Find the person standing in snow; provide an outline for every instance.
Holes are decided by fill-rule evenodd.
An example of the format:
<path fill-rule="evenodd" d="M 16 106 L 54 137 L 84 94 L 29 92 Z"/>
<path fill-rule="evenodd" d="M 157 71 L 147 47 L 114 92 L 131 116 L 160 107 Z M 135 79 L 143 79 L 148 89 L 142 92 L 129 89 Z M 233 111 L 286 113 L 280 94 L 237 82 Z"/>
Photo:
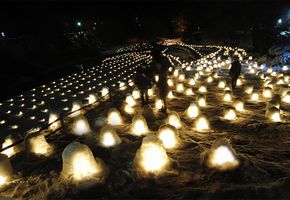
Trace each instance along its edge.
<path fill-rule="evenodd" d="M 152 62 L 152 67 L 156 72 L 156 73 L 158 76 L 159 77 L 156 85 L 157 87 L 158 93 L 158 97 L 163 101 L 163 105 L 164 105 L 160 111 L 166 113 L 167 109 L 167 104 L 166 99 L 169 92 L 169 87 L 167 82 L 168 78 L 169 68 L 170 64 L 166 59 L 166 58 L 161 55 L 161 52 L 160 47 L 155 47 L 152 52 L 153 61 Z"/>
<path fill-rule="evenodd" d="M 239 78 L 241 71 L 241 65 L 237 57 L 235 57 L 234 60 L 234 62 L 232 62 L 231 67 L 229 73 L 229 74 L 231 78 L 231 83 L 232 89 L 233 91 L 236 87 L 236 83 L 238 78 Z"/>
<path fill-rule="evenodd" d="M 143 65 L 139 67 L 138 67 L 134 78 L 134 82 L 138 88 L 140 92 L 141 96 L 141 101 L 143 108 L 147 103 L 148 105 L 149 98 L 148 93 L 148 89 L 152 88 L 154 77 L 153 71 L 147 66 Z"/>

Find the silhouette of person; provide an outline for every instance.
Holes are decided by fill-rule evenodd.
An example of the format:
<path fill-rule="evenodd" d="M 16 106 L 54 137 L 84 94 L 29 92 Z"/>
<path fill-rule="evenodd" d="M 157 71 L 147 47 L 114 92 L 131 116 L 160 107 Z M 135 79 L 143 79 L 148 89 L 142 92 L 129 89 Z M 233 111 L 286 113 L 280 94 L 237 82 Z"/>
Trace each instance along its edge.
<path fill-rule="evenodd" d="M 233 63 L 232 61 L 231 67 L 229 73 L 229 74 L 231 78 L 231 83 L 232 89 L 233 91 L 236 87 L 236 83 L 239 76 L 241 72 L 241 65 L 237 57 L 235 57 Z"/>
<path fill-rule="evenodd" d="M 138 88 L 140 92 L 141 96 L 141 102 L 143 107 L 147 104 L 148 104 L 149 99 L 148 90 L 149 89 L 151 88 L 153 84 L 152 83 L 154 75 L 152 70 L 147 66 L 143 65 L 139 67 L 138 67 L 134 78 L 134 82 Z"/>

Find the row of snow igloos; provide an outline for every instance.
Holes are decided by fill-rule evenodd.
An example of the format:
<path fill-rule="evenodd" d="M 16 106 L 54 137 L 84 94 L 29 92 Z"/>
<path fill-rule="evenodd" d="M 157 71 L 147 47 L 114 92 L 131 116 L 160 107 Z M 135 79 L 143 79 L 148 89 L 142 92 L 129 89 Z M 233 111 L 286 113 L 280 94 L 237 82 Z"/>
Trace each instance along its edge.
<path fill-rule="evenodd" d="M 140 151 L 137 152 L 135 161 L 136 167 L 149 172 L 161 172 L 163 167 L 168 164 L 168 159 L 163 144 L 168 148 L 172 148 L 175 146 L 177 138 L 177 128 L 181 128 L 175 123 L 178 118 L 177 113 L 170 113 L 167 120 L 168 124 L 160 128 L 159 135 L 159 139 L 152 135 L 148 137 L 144 138 Z M 72 178 L 77 181 L 89 178 L 96 178 L 100 180 L 99 178 L 106 175 L 105 164 L 99 159 L 95 160 L 91 152 L 87 146 L 77 143 L 73 143 L 68 145 L 63 152 L 63 169 L 62 174 L 63 178 L 68 179 Z M 37 135 L 33 137 L 27 137 L 25 142 L 27 152 L 48 156 L 53 152 L 53 147 L 45 141 L 44 135 Z M 106 126 L 102 128 L 98 137 L 101 145 L 105 147 L 111 147 L 120 143 L 121 141 L 113 128 L 109 126 Z M 78 112 L 71 117 L 76 117 L 72 127 L 72 132 L 79 136 L 83 136 L 92 132 L 86 119 L 84 116 L 79 116 L 82 112 Z M 141 115 L 136 115 L 133 119 L 131 130 L 132 134 L 140 136 L 149 132 L 145 118 Z M 108 114 L 107 123 L 112 126 L 119 126 L 123 124 L 122 118 L 118 110 L 111 108 Z M 4 159 L 6 164 L 6 169 L 0 174 L 3 185 L 9 180 L 9 176 L 7 176 L 11 171 L 11 166 L 9 166 L 7 159 Z M 135 100 L 131 95 L 127 95 L 125 104 L 132 108 L 132 104 Z M 136 95 L 139 92 L 135 89 L 132 94 L 137 99 Z M 51 128 L 57 128 L 58 124 L 52 124 Z M 226 149 L 227 153 L 232 156 L 230 149 Z M 237 165 L 237 161 L 235 161 L 233 165 Z M 2 175 L 5 170 L 6 176 Z M 205 123 L 201 119 L 201 123 Z"/>
<path fill-rule="evenodd" d="M 120 82 L 126 82 L 133 77 L 134 74 L 137 67 L 144 63 L 151 63 L 151 57 L 148 51 L 143 52 L 129 53 L 113 56 L 106 59 L 98 66 L 93 67 L 68 76 L 31 90 L 14 98 L 1 103 L 0 104 L 0 133 L 6 135 L 10 133 L 25 133 L 36 130 L 41 126 L 47 123 L 47 120 L 50 112 L 63 113 L 70 111 L 75 102 L 87 102 L 87 99 L 90 94 L 97 94 L 101 89 L 105 85 L 111 88 L 117 87 Z"/>

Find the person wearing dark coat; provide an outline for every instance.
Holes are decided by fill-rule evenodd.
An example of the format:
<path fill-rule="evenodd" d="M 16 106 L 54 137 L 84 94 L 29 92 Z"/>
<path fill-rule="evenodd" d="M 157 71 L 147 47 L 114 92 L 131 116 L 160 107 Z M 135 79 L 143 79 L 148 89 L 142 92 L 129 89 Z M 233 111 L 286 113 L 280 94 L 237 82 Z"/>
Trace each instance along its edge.
<path fill-rule="evenodd" d="M 166 99 L 169 92 L 169 87 L 167 82 L 168 78 L 169 68 L 170 64 L 166 59 L 166 58 L 161 55 L 161 51 L 157 49 L 157 51 L 155 48 L 152 54 L 153 59 L 152 63 L 152 67 L 156 72 L 156 73 L 159 77 L 158 81 L 156 85 L 158 92 L 158 97 L 162 100 L 164 105 L 161 111 L 166 113 L 167 109 L 167 104 Z"/>
<path fill-rule="evenodd" d="M 135 84 L 138 88 L 140 92 L 141 96 L 141 101 L 143 108 L 147 103 L 148 105 L 149 98 L 148 93 L 148 89 L 149 89 L 152 87 L 154 76 L 153 72 L 150 68 L 150 67 L 144 65 L 137 68 L 136 73 L 134 78 L 134 82 Z"/>
<path fill-rule="evenodd" d="M 237 79 L 238 79 L 241 72 L 241 65 L 238 59 L 239 58 L 235 58 L 234 62 L 231 64 L 231 68 L 230 69 L 229 74 L 231 78 L 231 83 L 232 89 L 233 91 L 236 87 L 236 85 Z"/>

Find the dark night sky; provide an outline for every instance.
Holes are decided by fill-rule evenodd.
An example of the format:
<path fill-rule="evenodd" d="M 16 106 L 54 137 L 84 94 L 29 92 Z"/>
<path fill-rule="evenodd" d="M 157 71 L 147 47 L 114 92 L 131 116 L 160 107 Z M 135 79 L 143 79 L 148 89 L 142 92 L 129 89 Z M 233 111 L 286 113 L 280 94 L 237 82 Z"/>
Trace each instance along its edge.
<path fill-rule="evenodd" d="M 171 18 L 183 12 L 187 13 L 191 20 L 205 28 L 221 26 L 240 26 L 262 20 L 265 23 L 272 23 L 277 17 L 290 8 L 290 4 L 285 1 L 195 1 L 191 2 L 187 1 L 144 1 L 140 2 L 126 1 L 117 1 L 98 2 L 86 1 L 64 1 L 26 2 L 3 2 L 0 8 L 0 29 L 3 30 L 22 32 L 38 31 L 47 32 L 54 32 L 61 28 L 64 22 L 73 21 L 79 19 L 83 20 L 88 19 L 97 19 L 109 24 L 115 22 L 126 25 L 130 24 L 137 15 L 142 22 L 154 23 L 154 21 L 159 20 L 163 22 L 169 22 Z"/>

